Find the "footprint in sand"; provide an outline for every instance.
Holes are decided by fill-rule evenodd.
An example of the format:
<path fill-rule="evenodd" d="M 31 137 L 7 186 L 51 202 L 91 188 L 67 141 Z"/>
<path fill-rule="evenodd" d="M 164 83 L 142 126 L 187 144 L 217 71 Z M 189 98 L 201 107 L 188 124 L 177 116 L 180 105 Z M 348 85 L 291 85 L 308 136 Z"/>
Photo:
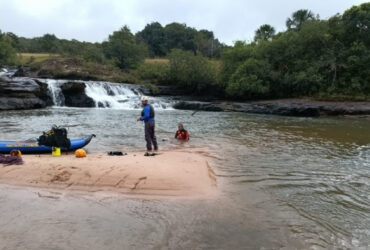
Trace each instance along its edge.
<path fill-rule="evenodd" d="M 67 171 L 64 171 L 55 175 L 54 176 L 51 180 L 51 182 L 57 182 L 55 181 L 61 182 L 65 182 L 69 180 L 72 174 L 71 173 Z"/>
<path fill-rule="evenodd" d="M 87 171 L 85 171 L 84 174 L 86 177 L 91 178 L 91 174 Z"/>

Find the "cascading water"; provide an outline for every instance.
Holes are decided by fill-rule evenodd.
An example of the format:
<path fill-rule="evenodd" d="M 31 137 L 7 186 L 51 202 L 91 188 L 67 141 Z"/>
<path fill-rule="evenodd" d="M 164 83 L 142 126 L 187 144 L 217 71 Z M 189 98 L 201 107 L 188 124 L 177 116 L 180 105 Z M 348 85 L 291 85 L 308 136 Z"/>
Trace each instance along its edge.
<path fill-rule="evenodd" d="M 0 68 L 0 77 L 11 77 L 16 73 L 17 69 L 13 68 Z"/>
<path fill-rule="evenodd" d="M 46 82 L 48 84 L 48 88 L 51 94 L 52 99 L 55 106 L 64 106 L 64 100 L 65 102 L 64 96 L 61 89 L 61 85 L 66 81 L 60 81 L 52 79 L 47 79 Z"/>
<path fill-rule="evenodd" d="M 95 100 L 96 107 L 110 108 L 127 109 L 133 109 L 138 108 L 140 93 L 135 93 L 125 85 L 117 84 L 113 84 L 105 82 L 90 82 L 86 84 L 85 94 Z"/>
<path fill-rule="evenodd" d="M 113 83 L 96 81 L 85 81 L 85 94 L 94 100 L 96 108 L 130 109 L 140 109 L 140 97 L 143 95 L 138 86 L 134 85 Z M 61 89 L 64 83 L 72 81 L 62 80 L 56 80 L 50 79 L 44 80 L 40 80 L 48 84 L 48 88 L 51 94 L 53 101 L 54 105 L 59 107 L 64 106 L 65 102 L 65 98 Z M 171 109 L 173 103 L 168 99 L 161 98 L 155 97 L 151 97 L 150 100 L 151 104 L 157 109 Z"/>

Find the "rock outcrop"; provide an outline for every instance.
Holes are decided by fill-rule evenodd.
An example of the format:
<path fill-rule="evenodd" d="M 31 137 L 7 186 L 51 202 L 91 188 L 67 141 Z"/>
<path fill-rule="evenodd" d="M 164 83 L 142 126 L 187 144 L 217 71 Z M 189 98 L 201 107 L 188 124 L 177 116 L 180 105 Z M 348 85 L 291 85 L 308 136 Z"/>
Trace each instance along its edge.
<path fill-rule="evenodd" d="M 28 109 L 43 108 L 49 105 L 52 105 L 52 99 L 51 101 L 49 90 L 45 84 L 31 79 L 17 80 L 9 78 L 5 77 L 0 79 L 0 110 L 5 110 Z"/>
<path fill-rule="evenodd" d="M 85 83 L 81 82 L 65 82 L 61 87 L 62 92 L 64 96 L 66 106 L 75 107 L 96 107 L 95 103 L 93 99 L 86 95 L 85 90 L 86 86 Z"/>
<path fill-rule="evenodd" d="M 328 116 L 339 115 L 370 115 L 370 102 L 330 102 L 316 101 L 301 99 L 285 99 L 287 100 L 282 100 L 260 101 L 244 103 L 230 102 L 208 102 L 186 101 L 181 101 L 175 104 L 174 108 L 178 109 L 189 110 L 214 111 L 225 111 L 240 112 L 260 114 L 267 114 L 287 116 L 308 117 Z"/>

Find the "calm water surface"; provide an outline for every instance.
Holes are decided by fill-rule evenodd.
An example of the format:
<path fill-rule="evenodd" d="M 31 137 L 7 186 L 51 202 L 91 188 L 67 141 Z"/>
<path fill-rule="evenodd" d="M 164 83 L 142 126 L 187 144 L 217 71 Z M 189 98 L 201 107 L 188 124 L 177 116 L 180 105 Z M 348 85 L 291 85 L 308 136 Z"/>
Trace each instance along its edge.
<path fill-rule="evenodd" d="M 178 122 L 183 122 L 191 134 L 191 141 L 185 145 L 173 141 L 160 143 L 161 149 L 184 148 L 209 154 L 222 196 L 216 200 L 151 200 L 123 199 L 118 197 L 102 198 L 97 195 L 86 196 L 66 193 L 60 200 L 43 199 L 28 190 L 0 188 L 0 249 L 222 249 L 300 249 L 345 248 L 370 249 L 370 118 L 341 117 L 337 118 L 297 118 L 229 113 L 198 112 L 193 117 L 191 111 L 165 110 L 156 113 L 157 138 L 172 138 Z M 52 125 L 73 125 L 69 130 L 69 137 L 79 137 L 93 133 L 98 136 L 88 147 L 89 152 L 98 152 L 116 150 L 130 151 L 144 149 L 143 126 L 135 121 L 139 111 L 104 109 L 81 109 L 52 108 L 41 110 L 0 112 L 0 139 L 24 139 L 37 136 Z"/>

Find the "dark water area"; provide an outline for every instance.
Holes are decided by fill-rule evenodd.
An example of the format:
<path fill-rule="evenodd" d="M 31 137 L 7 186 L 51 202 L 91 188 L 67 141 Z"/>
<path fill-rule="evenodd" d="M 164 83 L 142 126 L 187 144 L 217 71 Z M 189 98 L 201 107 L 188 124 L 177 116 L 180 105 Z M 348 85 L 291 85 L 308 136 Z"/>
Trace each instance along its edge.
<path fill-rule="evenodd" d="M 370 242 L 370 118 L 362 117 L 312 118 L 300 118 L 227 113 L 199 112 L 192 116 L 192 111 L 165 110 L 156 112 L 157 138 L 172 138 L 179 121 L 190 131 L 191 139 L 189 143 L 183 144 L 173 141 L 159 143 L 162 149 L 180 148 L 204 153 L 210 157 L 211 165 L 217 176 L 217 181 L 221 194 L 217 200 L 139 199 L 116 197 L 101 197 L 97 194 L 85 195 L 66 193 L 58 200 L 42 198 L 35 191 L 0 187 L 0 249 L 204 249 L 311 249 L 334 248 L 369 249 Z M 135 121 L 140 111 L 130 110 L 49 108 L 42 110 L 0 112 L 0 139 L 25 139 L 38 136 L 53 125 L 73 125 L 69 130 L 69 137 L 79 137 L 94 133 L 98 137 L 87 147 L 90 152 L 101 152 L 115 150 L 127 151 L 144 150 L 143 125 Z"/>

